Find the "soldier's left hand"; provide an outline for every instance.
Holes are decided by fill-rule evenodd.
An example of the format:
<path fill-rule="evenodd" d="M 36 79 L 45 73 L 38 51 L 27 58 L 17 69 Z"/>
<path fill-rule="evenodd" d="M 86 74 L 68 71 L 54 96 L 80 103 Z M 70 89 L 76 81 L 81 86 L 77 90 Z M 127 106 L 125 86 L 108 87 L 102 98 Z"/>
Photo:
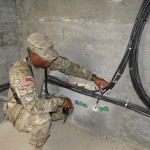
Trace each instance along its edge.
<path fill-rule="evenodd" d="M 97 77 L 93 77 L 92 79 L 97 86 L 99 87 L 100 91 L 105 87 L 108 86 L 109 83 L 105 80 L 101 78 Z"/>

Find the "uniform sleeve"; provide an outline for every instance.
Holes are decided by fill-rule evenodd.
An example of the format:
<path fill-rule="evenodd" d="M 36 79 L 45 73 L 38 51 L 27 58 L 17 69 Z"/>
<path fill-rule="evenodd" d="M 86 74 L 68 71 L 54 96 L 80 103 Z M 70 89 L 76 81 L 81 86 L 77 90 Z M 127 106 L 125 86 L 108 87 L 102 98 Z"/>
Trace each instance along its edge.
<path fill-rule="evenodd" d="M 57 97 L 49 99 L 42 99 L 38 98 L 38 96 L 34 83 L 32 75 L 28 67 L 23 64 L 24 63 L 19 62 L 15 64 L 10 71 L 9 75 L 10 83 L 11 87 L 14 89 L 18 96 L 22 104 L 27 111 L 31 114 L 44 113 L 57 111 L 58 107 L 62 106 L 63 105 L 63 101 L 61 98 Z"/>
<path fill-rule="evenodd" d="M 67 75 L 70 75 L 85 79 L 90 80 L 91 80 L 92 74 L 91 72 L 86 69 L 82 67 L 77 64 L 74 63 L 67 59 L 62 57 L 58 57 L 53 63 L 50 67 L 49 69 L 52 70 L 58 70 L 63 73 Z"/>

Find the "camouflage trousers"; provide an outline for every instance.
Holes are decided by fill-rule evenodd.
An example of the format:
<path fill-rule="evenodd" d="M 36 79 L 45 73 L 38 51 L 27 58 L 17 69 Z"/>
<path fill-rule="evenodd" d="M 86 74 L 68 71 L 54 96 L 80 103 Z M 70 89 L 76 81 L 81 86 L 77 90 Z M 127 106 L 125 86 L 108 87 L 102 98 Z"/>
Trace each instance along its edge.
<path fill-rule="evenodd" d="M 52 113 L 52 115 L 51 115 L 48 113 L 32 115 L 27 112 L 24 108 L 21 108 L 18 104 L 13 110 L 9 110 L 9 107 L 6 114 L 8 119 L 9 120 L 13 123 L 17 130 L 23 132 L 29 132 L 30 136 L 30 138 L 29 143 L 33 145 L 38 147 L 42 147 L 43 146 L 50 135 L 50 130 L 51 122 L 54 121 L 62 119 L 64 119 L 65 115 L 62 112 L 61 106 L 60 108 L 58 108 L 57 112 Z M 18 110 L 19 111 L 20 111 L 17 117 L 16 115 Z M 68 113 L 71 114 L 73 110 L 72 110 Z"/>

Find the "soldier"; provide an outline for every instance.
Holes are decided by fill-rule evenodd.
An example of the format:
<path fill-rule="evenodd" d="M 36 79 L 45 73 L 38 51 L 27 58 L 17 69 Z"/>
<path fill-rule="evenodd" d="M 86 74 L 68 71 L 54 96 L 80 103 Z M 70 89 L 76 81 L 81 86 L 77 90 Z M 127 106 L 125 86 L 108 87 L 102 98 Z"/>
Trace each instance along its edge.
<path fill-rule="evenodd" d="M 98 77 L 82 67 L 70 61 L 69 60 L 58 55 L 57 51 L 54 48 L 52 42 L 48 38 L 48 37 L 43 35 L 39 33 L 32 33 L 27 40 L 28 59 L 22 59 L 16 62 L 11 69 L 9 75 L 10 84 L 10 88 L 8 94 L 7 108 L 6 112 L 6 116 L 9 121 L 13 123 L 17 130 L 23 132 L 29 132 L 30 136 L 29 143 L 33 145 L 34 150 L 42 150 L 42 147 L 45 143 L 50 134 L 50 125 L 52 121 L 56 120 L 63 119 L 65 116 L 63 112 L 63 108 L 69 108 L 69 114 L 73 113 L 73 105 L 70 99 L 66 97 L 65 98 L 57 97 L 51 97 L 47 99 L 43 98 L 41 94 L 43 86 L 43 83 L 45 79 L 44 69 L 47 68 L 49 74 L 53 70 L 57 70 L 67 75 L 72 75 L 81 78 L 94 81 L 94 82 L 100 89 L 108 85 L 108 84 L 105 80 Z"/>

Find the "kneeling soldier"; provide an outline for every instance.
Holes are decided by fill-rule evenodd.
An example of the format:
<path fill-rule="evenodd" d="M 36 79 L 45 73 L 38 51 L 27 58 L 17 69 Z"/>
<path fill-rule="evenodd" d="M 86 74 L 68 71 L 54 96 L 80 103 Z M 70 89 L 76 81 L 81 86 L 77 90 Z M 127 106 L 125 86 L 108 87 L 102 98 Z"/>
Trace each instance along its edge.
<path fill-rule="evenodd" d="M 45 143 L 50 134 L 50 128 L 51 122 L 55 120 L 64 119 L 65 115 L 63 112 L 63 108 L 69 108 L 69 114 L 73 113 L 73 105 L 70 99 L 66 97 L 63 99 L 59 97 L 42 98 L 41 92 L 42 93 L 43 84 L 45 79 L 44 69 L 47 68 L 47 72 L 50 73 L 50 71 L 57 70 L 67 75 L 70 75 L 85 79 L 94 81 L 94 82 L 100 89 L 108 85 L 108 84 L 105 80 L 95 76 L 91 72 L 76 64 L 63 57 L 59 56 L 57 52 L 54 48 L 52 43 L 47 36 L 45 36 L 39 33 L 33 33 L 28 37 L 27 42 L 28 58 L 19 60 L 14 64 L 9 73 L 10 87 L 8 94 L 8 98 L 7 105 L 8 108 L 6 114 L 7 119 L 11 121 L 18 131 L 25 132 L 29 132 L 30 136 L 30 141 L 28 142 L 34 146 L 34 150 L 42 150 L 42 147 Z"/>

